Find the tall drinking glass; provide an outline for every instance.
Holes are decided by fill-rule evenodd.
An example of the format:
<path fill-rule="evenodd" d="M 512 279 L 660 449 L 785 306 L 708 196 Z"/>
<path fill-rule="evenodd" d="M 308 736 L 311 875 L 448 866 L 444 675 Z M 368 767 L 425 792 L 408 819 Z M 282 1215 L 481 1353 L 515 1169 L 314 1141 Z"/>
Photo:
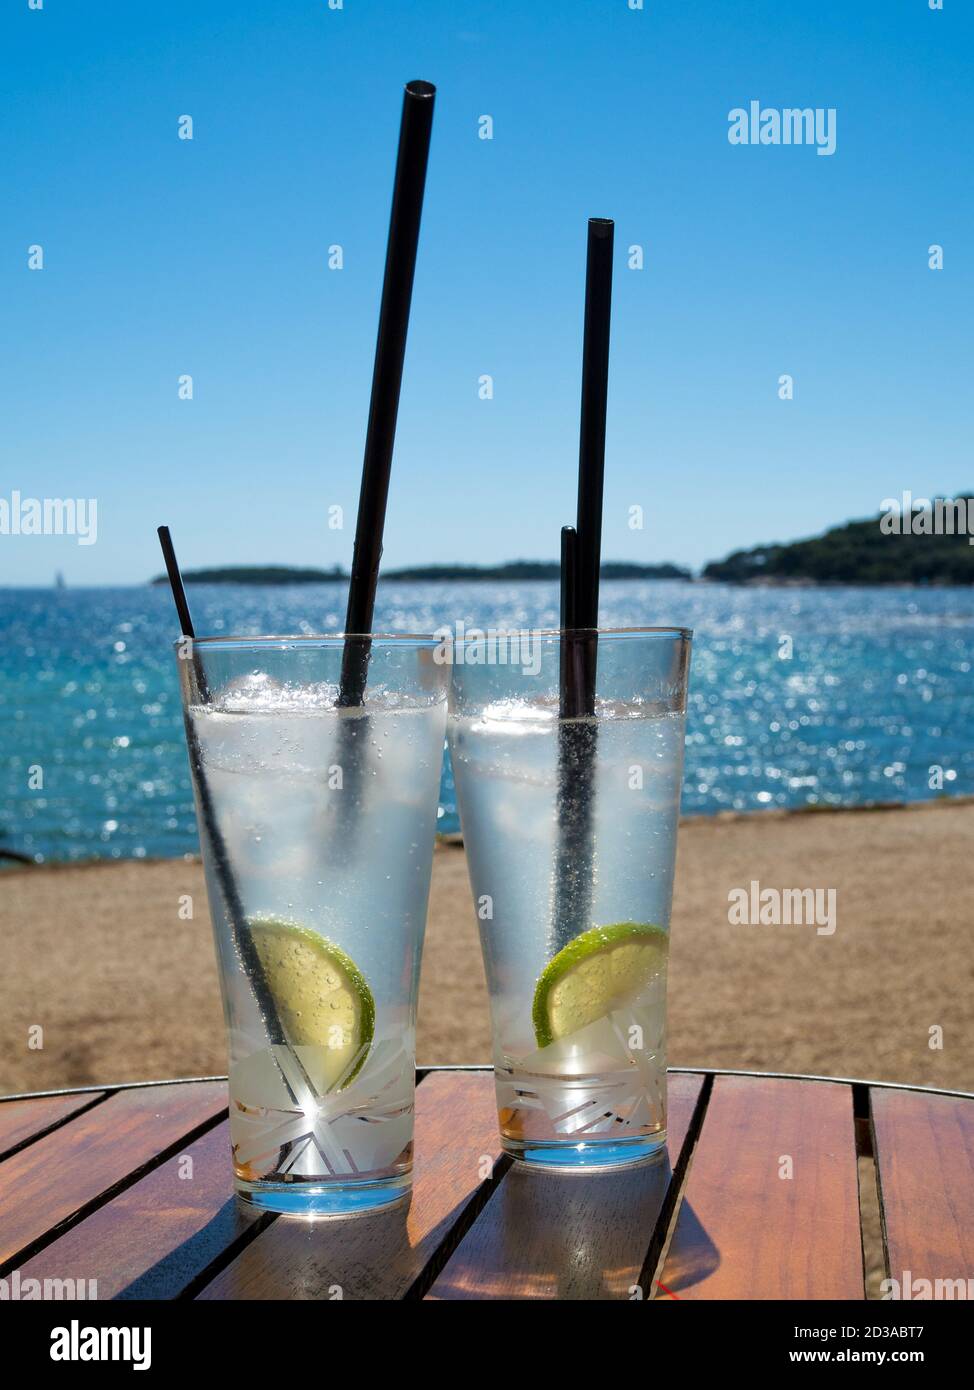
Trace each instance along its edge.
<path fill-rule="evenodd" d="M 205 639 L 177 644 L 186 730 L 229 1042 L 230 1132 L 237 1192 L 263 1209 L 311 1215 L 352 1212 L 393 1202 L 409 1191 L 412 1154 L 417 990 L 431 870 L 446 711 L 447 668 L 437 660 L 434 638 L 375 635 L 369 650 L 365 703 L 345 709 L 338 698 L 344 638 Z"/>
<path fill-rule="evenodd" d="M 469 637 L 454 642 L 448 737 L 490 996 L 497 1102 L 503 1147 L 515 1158 L 538 1167 L 568 1170 L 608 1168 L 640 1161 L 660 1151 L 666 1140 L 665 1009 L 669 928 L 681 786 L 691 633 L 681 628 L 578 633 L 530 632 L 494 638 Z M 594 714 L 560 719 L 559 699 L 568 663 L 589 663 L 597 661 Z"/>

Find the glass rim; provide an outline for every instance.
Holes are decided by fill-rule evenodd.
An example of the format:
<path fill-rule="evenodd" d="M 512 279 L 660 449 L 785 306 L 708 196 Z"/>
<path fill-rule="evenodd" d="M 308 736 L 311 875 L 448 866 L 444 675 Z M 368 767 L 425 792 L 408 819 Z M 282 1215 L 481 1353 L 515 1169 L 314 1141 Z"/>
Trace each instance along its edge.
<path fill-rule="evenodd" d="M 194 647 L 238 649 L 250 647 L 260 648 L 301 646 L 310 648 L 343 644 L 350 642 L 367 642 L 388 645 L 402 645 L 416 648 L 427 647 L 436 647 L 442 644 L 443 638 L 428 634 L 374 632 L 367 634 L 350 634 L 342 632 L 322 634 L 278 634 L 253 636 L 217 635 L 189 638 L 184 635 L 174 641 L 173 646 L 179 648 L 185 641 L 190 641 Z"/>
<path fill-rule="evenodd" d="M 693 629 L 676 626 L 646 626 L 642 627 L 608 628 L 504 629 L 480 629 L 472 628 L 469 634 L 454 636 L 448 639 L 458 644 L 488 641 L 511 637 L 554 639 L 569 638 L 616 638 L 629 639 L 643 637 L 666 638 L 678 638 L 688 641 L 692 640 Z"/>

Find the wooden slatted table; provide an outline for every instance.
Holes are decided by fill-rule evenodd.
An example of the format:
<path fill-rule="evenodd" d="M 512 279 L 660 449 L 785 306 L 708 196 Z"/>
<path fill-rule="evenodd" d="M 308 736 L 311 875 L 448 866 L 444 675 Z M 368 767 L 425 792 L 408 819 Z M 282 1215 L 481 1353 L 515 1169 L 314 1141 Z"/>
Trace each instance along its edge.
<path fill-rule="evenodd" d="M 656 1164 L 608 1175 L 542 1175 L 524 1171 L 499 1154 L 491 1074 L 485 1068 L 420 1071 L 417 1094 L 415 1183 L 411 1201 L 372 1217 L 312 1222 L 255 1213 L 237 1203 L 230 1189 L 226 1081 L 211 1078 L 0 1100 L 0 1277 L 97 1280 L 97 1297 L 105 1298 L 294 1299 L 864 1299 L 863 1233 L 878 1195 L 887 1276 L 953 1280 L 974 1277 L 974 1096 L 858 1082 L 734 1073 L 670 1072 L 669 1156 Z"/>

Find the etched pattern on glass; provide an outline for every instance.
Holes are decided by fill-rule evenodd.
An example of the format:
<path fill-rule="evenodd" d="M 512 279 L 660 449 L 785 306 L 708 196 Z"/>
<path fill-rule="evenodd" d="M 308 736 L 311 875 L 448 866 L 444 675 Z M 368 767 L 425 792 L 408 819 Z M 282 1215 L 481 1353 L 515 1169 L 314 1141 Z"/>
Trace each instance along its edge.
<path fill-rule="evenodd" d="M 626 1138 L 644 1137 L 665 1128 L 665 1041 L 656 999 L 616 1010 L 551 1044 L 524 1056 L 499 1058 L 496 1070 L 497 1101 L 503 1130 L 514 1138 L 529 1138 L 542 1118 L 543 1129 L 554 1136 L 583 1139 L 587 1136 Z"/>
<path fill-rule="evenodd" d="M 411 1047 L 400 1039 L 375 1042 L 360 1072 L 354 1074 L 362 1055 L 353 1056 L 344 1072 L 331 1087 L 318 1087 L 314 1078 L 322 1073 L 322 1048 L 274 1046 L 255 1053 L 235 1065 L 231 1072 L 231 1141 L 238 1175 L 253 1179 L 270 1176 L 308 1180 L 349 1176 L 378 1176 L 409 1156 L 414 1098 L 414 1074 Z M 353 1076 L 351 1083 L 339 1089 L 346 1076 Z"/>

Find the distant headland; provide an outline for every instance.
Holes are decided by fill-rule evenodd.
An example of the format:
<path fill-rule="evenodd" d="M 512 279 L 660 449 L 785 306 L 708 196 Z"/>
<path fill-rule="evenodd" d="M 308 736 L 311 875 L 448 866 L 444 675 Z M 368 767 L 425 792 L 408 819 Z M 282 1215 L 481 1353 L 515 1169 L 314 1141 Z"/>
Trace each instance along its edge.
<path fill-rule="evenodd" d="M 703 580 L 755 584 L 853 584 L 864 585 L 905 584 L 974 585 L 974 496 L 960 494 L 953 498 L 915 499 L 907 492 L 901 499 L 887 499 L 876 517 L 853 521 L 831 528 L 820 536 L 785 544 L 768 544 L 734 552 L 725 559 L 706 565 L 702 573 Z"/>

